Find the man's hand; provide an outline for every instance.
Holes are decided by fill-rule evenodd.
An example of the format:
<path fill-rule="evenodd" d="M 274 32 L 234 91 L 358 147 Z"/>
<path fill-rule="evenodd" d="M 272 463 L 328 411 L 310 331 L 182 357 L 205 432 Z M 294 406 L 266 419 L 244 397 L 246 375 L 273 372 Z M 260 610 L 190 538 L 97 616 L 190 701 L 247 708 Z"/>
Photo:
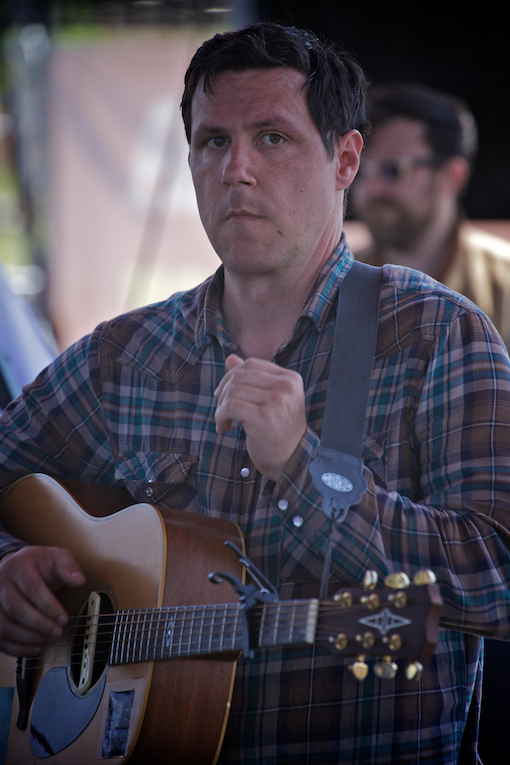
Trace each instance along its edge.
<path fill-rule="evenodd" d="M 296 448 L 306 429 L 306 420 L 303 381 L 299 374 L 262 359 L 252 358 L 245 361 L 235 355 L 230 355 L 226 360 L 227 373 L 215 392 L 218 402 L 215 415 L 217 432 L 221 434 L 229 431 L 233 421 L 241 421 L 246 434 L 248 454 L 257 468 L 265 477 L 277 481 L 286 463 Z"/>
<path fill-rule="evenodd" d="M 6 555 L 0 563 L 0 651 L 16 656 L 34 656 L 39 655 L 45 645 L 52 644 L 61 636 L 63 627 L 69 618 L 53 592 L 63 585 L 78 586 L 85 584 L 85 578 L 70 551 L 64 548 L 31 546 Z"/>

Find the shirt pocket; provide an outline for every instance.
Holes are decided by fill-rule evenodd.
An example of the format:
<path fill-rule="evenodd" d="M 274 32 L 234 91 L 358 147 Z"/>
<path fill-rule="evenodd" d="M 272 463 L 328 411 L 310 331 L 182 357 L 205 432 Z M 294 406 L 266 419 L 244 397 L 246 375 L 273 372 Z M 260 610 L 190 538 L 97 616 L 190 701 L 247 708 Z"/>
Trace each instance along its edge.
<path fill-rule="evenodd" d="M 197 489 L 195 483 L 195 473 L 194 469 L 198 461 L 197 456 L 172 453 L 150 452 L 121 452 L 118 456 L 115 469 L 115 479 L 119 482 L 123 483 L 137 502 L 148 502 L 152 504 L 160 504 L 174 509 L 200 512 Z"/>
<path fill-rule="evenodd" d="M 375 483 L 382 488 L 386 489 L 387 480 L 388 436 L 388 430 L 383 432 L 367 434 L 364 439 L 362 453 L 364 463 L 371 471 L 374 477 Z"/>

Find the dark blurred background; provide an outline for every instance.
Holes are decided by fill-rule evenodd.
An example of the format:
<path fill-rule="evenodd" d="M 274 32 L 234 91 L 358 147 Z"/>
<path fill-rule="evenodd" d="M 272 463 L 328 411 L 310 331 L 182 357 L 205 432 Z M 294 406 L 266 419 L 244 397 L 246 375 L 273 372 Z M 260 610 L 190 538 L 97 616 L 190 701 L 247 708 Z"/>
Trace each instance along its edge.
<path fill-rule="evenodd" d="M 306 27 L 336 41 L 354 54 L 372 83 L 400 80 L 416 80 L 464 98 L 473 110 L 479 129 L 480 148 L 479 157 L 465 205 L 469 217 L 477 219 L 510 219 L 510 50 L 506 17 L 502 6 L 491 2 L 479 5 L 445 2 L 441 4 L 365 3 L 345 3 L 323 0 L 296 3 L 291 0 L 259 0 L 258 9 L 260 17 Z"/>
<path fill-rule="evenodd" d="M 306 27 L 339 43 L 354 54 L 373 83 L 396 80 L 416 80 L 463 97 L 470 105 L 478 122 L 480 138 L 480 155 L 465 204 L 469 218 L 479 219 L 510 219 L 510 145 L 508 131 L 510 116 L 510 56 L 508 40 L 508 25 L 504 4 L 489 2 L 478 4 L 444 2 L 435 4 L 373 3 L 342 3 L 336 0 L 168 0 L 161 2 L 121 2 L 81 0 L 0 0 L 2 27 L 38 22 L 51 26 L 77 22 L 122 24 L 203 24 L 215 12 L 226 26 L 237 26 L 257 20 L 274 20 Z"/>
<path fill-rule="evenodd" d="M 459 4 L 342 3 L 335 0 L 17 0 L 0 0 L 0 266 L 5 266 L 17 292 L 28 297 L 39 314 L 54 330 L 61 350 L 101 320 L 200 282 L 216 267 L 216 256 L 211 252 L 195 213 L 180 208 L 192 205 L 193 188 L 177 172 L 177 153 L 185 166 L 187 153 L 178 111 L 183 71 L 198 43 L 215 33 L 261 20 L 274 20 L 307 28 L 337 42 L 356 56 L 372 83 L 400 80 L 419 81 L 464 98 L 473 110 L 479 129 L 479 155 L 464 203 L 468 218 L 483 222 L 486 228 L 510 237 L 510 146 L 508 141 L 510 65 L 506 15 L 500 4 Z M 181 258 L 184 250 L 196 254 L 194 262 Z M 161 143 L 166 130 L 174 145 Z M 157 201 L 158 183 L 167 195 Z M 348 240 L 354 245 L 355 220 Z M 84 290 L 89 273 L 92 287 Z"/>

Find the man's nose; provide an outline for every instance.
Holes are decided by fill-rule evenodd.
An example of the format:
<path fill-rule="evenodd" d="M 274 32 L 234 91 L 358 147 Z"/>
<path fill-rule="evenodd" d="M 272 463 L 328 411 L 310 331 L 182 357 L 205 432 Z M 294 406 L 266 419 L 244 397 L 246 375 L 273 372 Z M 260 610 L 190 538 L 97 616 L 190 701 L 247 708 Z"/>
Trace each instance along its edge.
<path fill-rule="evenodd" d="M 249 148 L 244 143 L 232 143 L 225 155 L 224 163 L 222 173 L 222 181 L 228 185 L 235 185 L 242 184 L 255 185 L 254 165 L 252 153 Z"/>

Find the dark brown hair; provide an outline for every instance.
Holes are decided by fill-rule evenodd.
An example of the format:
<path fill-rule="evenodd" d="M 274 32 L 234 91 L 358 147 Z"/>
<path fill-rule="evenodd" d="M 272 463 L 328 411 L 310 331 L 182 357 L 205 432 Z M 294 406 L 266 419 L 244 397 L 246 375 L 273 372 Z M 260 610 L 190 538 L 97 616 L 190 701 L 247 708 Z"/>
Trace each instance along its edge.
<path fill-rule="evenodd" d="M 188 143 L 191 135 L 192 107 L 193 96 L 200 82 L 205 92 L 210 92 L 217 76 L 223 72 L 290 67 L 303 74 L 306 79 L 306 94 L 311 115 L 319 131 L 328 156 L 332 158 L 339 138 L 353 128 L 363 135 L 368 131 L 368 124 L 365 111 L 367 83 L 363 70 L 351 56 L 331 42 L 319 39 L 308 31 L 269 22 L 261 22 L 239 30 L 215 35 L 199 48 L 192 59 L 185 76 L 185 86 L 181 107 Z"/>
<path fill-rule="evenodd" d="M 373 129 L 395 118 L 404 117 L 421 122 L 425 125 L 425 137 L 436 155 L 445 160 L 452 156 L 459 155 L 464 157 L 472 167 L 476 158 L 477 150 L 477 126 L 473 115 L 467 104 L 456 96 L 435 90 L 421 83 L 397 82 L 375 86 L 369 96 L 368 113 Z"/>

